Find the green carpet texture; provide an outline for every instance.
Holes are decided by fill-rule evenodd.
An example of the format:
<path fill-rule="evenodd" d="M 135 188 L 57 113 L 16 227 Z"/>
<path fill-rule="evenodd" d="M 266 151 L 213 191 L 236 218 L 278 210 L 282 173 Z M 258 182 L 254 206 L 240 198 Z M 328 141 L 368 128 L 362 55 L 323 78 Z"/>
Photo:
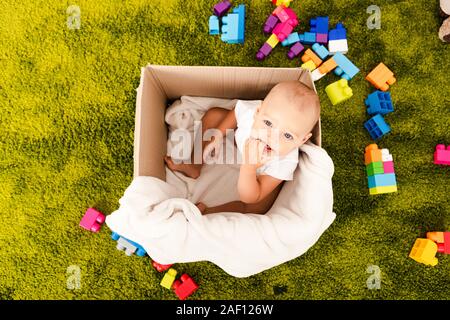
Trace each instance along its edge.
<path fill-rule="evenodd" d="M 108 215 L 119 207 L 118 201 L 132 180 L 135 103 L 141 68 L 147 64 L 237 66 L 299 67 L 301 61 L 286 59 L 287 48 L 278 46 L 264 62 L 255 61 L 255 53 L 267 38 L 262 32 L 262 25 L 275 6 L 268 0 L 233 0 L 234 6 L 244 2 L 247 8 L 245 43 L 232 45 L 208 34 L 208 18 L 212 14 L 213 0 L 80 0 L 76 1 L 1 0 L 0 16 L 0 299 L 177 299 L 174 293 L 160 286 L 162 275 L 154 270 L 149 257 L 128 256 L 117 250 L 106 225 L 98 234 L 80 228 L 78 224 L 86 209 L 92 206 Z M 442 21 L 437 0 L 394 1 L 380 0 L 294 0 L 291 6 L 299 15 L 301 32 L 309 31 L 309 18 L 329 15 L 331 27 L 342 20 L 347 28 L 349 48 L 348 56 L 362 71 L 349 82 L 355 95 L 347 102 L 332 106 L 324 90 L 326 85 L 339 79 L 332 73 L 316 83 L 321 100 L 323 145 L 335 163 L 333 182 L 335 221 L 314 246 L 301 257 L 251 277 L 241 279 L 230 276 L 212 263 L 204 262 L 174 265 L 179 273 L 187 272 L 201 287 L 190 299 L 450 299 L 450 257 L 438 253 L 439 264 L 432 268 L 407 257 L 415 240 L 429 231 L 450 231 L 449 179 L 450 167 L 433 165 L 433 154 L 437 143 L 450 144 L 450 47 L 439 40 L 437 33 Z M 368 117 L 363 100 L 375 89 L 363 78 L 381 61 L 394 71 L 397 81 L 391 88 L 395 111 L 385 117 L 393 131 L 378 142 L 380 147 L 389 149 L 394 158 L 399 192 L 369 197 L 364 162 L 364 147 L 373 142 L 363 126 Z M 381 29 L 369 29 L 366 24 L 370 15 L 366 10 L 373 3 L 381 8 Z M 80 8 L 80 29 L 67 11 L 72 4 Z M 379 272 L 381 282 L 378 289 L 370 285 L 376 274 L 370 272 L 370 266 Z M 73 279 L 79 270 L 79 283 Z"/>

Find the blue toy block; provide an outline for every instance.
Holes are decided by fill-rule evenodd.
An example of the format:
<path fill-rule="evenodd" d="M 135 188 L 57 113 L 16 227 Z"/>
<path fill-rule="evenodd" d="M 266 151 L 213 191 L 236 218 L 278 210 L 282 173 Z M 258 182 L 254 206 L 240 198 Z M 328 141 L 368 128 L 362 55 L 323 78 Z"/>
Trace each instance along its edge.
<path fill-rule="evenodd" d="M 338 66 L 337 67 L 334 71 L 336 75 L 349 81 L 350 80 L 360 71 L 345 55 L 340 52 L 337 52 L 333 57 L 333 58 Z"/>
<path fill-rule="evenodd" d="M 294 33 L 289 34 L 287 38 L 283 41 L 282 42 L 282 46 L 288 46 L 293 44 L 297 42 L 300 42 L 300 38 L 298 33 L 296 32 L 292 32 Z"/>
<path fill-rule="evenodd" d="M 340 40 L 347 39 L 346 34 L 346 30 L 343 24 L 342 23 L 338 23 L 336 26 L 336 28 L 329 31 L 329 41 L 334 40 Z"/>
<path fill-rule="evenodd" d="M 382 115 L 378 114 L 377 114 L 367 121 L 364 125 L 364 126 L 368 131 L 372 139 L 376 140 L 380 138 L 391 131 L 390 127 L 389 126 L 385 121 Z"/>
<path fill-rule="evenodd" d="M 212 35 L 217 35 L 220 33 L 219 20 L 217 16 L 213 15 L 209 17 L 209 34 Z"/>
<path fill-rule="evenodd" d="M 395 186 L 397 185 L 396 181 L 396 177 L 394 173 L 391 173 L 387 174 L 377 174 L 369 176 L 368 177 L 368 189 L 383 186 Z"/>
<path fill-rule="evenodd" d="M 244 42 L 245 28 L 245 5 L 242 4 L 235 8 L 234 8 L 232 12 L 222 18 L 222 31 L 221 40 L 227 43 L 231 44 L 242 43 Z"/>
<path fill-rule="evenodd" d="M 311 19 L 310 22 L 310 32 L 320 34 L 328 34 L 329 30 L 328 31 L 329 18 L 327 17 L 316 17 L 315 19 Z"/>
<path fill-rule="evenodd" d="M 364 104 L 368 107 L 367 111 L 369 115 L 378 114 L 384 115 L 394 111 L 390 92 L 385 92 L 377 90 L 368 96 Z"/>
<path fill-rule="evenodd" d="M 314 44 L 316 41 L 316 35 L 315 33 L 307 32 L 303 33 L 305 34 L 301 34 L 299 35 L 300 41 L 301 43 L 306 44 Z"/>
<path fill-rule="evenodd" d="M 313 50 L 321 60 L 325 60 L 330 54 L 330 53 L 326 47 L 318 43 L 314 43 L 312 47 Z"/>
<path fill-rule="evenodd" d="M 118 242 L 117 248 L 121 250 L 125 249 L 125 253 L 130 256 L 133 252 L 134 253 L 138 256 L 142 256 L 141 257 L 146 255 L 146 250 L 141 246 L 135 242 L 132 241 L 122 236 L 115 232 L 112 232 L 111 237 L 113 240 Z"/>

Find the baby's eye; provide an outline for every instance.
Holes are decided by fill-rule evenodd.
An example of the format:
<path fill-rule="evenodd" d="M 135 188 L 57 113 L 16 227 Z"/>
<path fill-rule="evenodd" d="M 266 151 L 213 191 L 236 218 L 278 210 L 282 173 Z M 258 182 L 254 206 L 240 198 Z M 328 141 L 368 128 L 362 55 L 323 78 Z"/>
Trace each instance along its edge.
<path fill-rule="evenodd" d="M 284 137 L 289 140 L 292 140 L 293 138 L 293 136 L 292 135 L 288 133 L 284 133 Z"/>
<path fill-rule="evenodd" d="M 272 126 L 272 122 L 268 120 L 263 120 L 264 124 L 265 124 L 270 127 Z"/>

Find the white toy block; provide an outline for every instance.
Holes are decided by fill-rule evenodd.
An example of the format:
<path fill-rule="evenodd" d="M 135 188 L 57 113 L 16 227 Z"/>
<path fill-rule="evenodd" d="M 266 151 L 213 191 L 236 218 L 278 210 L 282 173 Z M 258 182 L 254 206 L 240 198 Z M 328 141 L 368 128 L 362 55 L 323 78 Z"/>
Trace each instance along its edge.
<path fill-rule="evenodd" d="M 328 45 L 328 49 L 331 54 L 336 54 L 334 53 L 340 52 L 344 54 L 348 52 L 348 44 L 346 39 L 342 39 L 340 40 L 333 40 L 329 41 Z"/>
<path fill-rule="evenodd" d="M 117 242 L 117 246 L 115 247 L 119 250 L 124 251 L 127 256 L 131 256 L 137 249 L 138 248 L 126 240 L 121 237 L 120 237 Z"/>
<path fill-rule="evenodd" d="M 382 162 L 393 161 L 393 156 L 390 154 L 388 149 L 381 149 L 382 157 Z"/>
<path fill-rule="evenodd" d="M 322 74 L 319 69 L 315 69 L 311 74 L 313 81 L 317 81 L 318 80 L 325 76 L 327 74 Z"/>

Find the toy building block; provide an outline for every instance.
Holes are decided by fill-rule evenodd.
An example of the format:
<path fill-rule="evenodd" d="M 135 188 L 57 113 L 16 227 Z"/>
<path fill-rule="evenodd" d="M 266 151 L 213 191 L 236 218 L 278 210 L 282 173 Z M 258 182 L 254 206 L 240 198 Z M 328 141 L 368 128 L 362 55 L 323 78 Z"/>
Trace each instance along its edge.
<path fill-rule="evenodd" d="M 340 40 L 347 39 L 346 32 L 346 30 L 343 24 L 344 23 L 337 23 L 336 28 L 329 31 L 329 41 L 334 40 Z"/>
<path fill-rule="evenodd" d="M 301 42 L 304 44 L 309 44 L 311 45 L 317 42 L 316 39 L 316 34 L 314 33 L 309 32 L 305 32 L 305 33 L 299 35 L 300 41 Z"/>
<path fill-rule="evenodd" d="M 316 43 L 312 45 L 312 49 L 317 55 L 321 60 L 325 60 L 330 54 L 330 53 L 326 48 L 326 47 L 318 43 Z"/>
<path fill-rule="evenodd" d="M 434 164 L 445 165 L 450 165 L 450 145 L 447 146 L 447 149 L 444 144 L 438 144 L 436 147 L 434 155 Z"/>
<path fill-rule="evenodd" d="M 279 23 L 277 24 L 272 32 L 274 34 L 277 36 L 278 40 L 282 42 L 283 41 L 291 34 L 294 28 L 294 26 L 287 21 L 283 22 L 285 23 Z"/>
<path fill-rule="evenodd" d="M 291 46 L 289 51 L 287 54 L 288 58 L 292 60 L 293 59 L 301 53 L 304 49 L 303 45 L 299 42 L 298 42 Z"/>
<path fill-rule="evenodd" d="M 369 188 L 369 194 L 371 195 L 375 195 L 389 193 L 397 192 L 397 186 L 395 185 L 391 186 L 378 186 L 373 188 Z"/>
<path fill-rule="evenodd" d="M 383 136 L 391 131 L 391 130 L 389 126 L 385 121 L 382 115 L 378 114 L 377 114 L 367 121 L 364 125 L 364 126 L 368 131 L 371 137 L 375 140 L 379 139 Z"/>
<path fill-rule="evenodd" d="M 325 74 L 321 73 L 319 69 L 318 68 L 316 69 L 311 73 L 311 77 L 314 82 L 319 80 L 327 74 Z"/>
<path fill-rule="evenodd" d="M 384 115 L 394 111 L 390 93 L 388 92 L 383 92 L 378 90 L 367 96 L 369 97 L 365 100 L 365 104 L 367 107 L 367 113 L 370 115 L 376 114 L 380 114 Z"/>
<path fill-rule="evenodd" d="M 393 161 L 393 158 L 388 149 L 384 148 L 382 150 L 381 148 L 382 160 L 384 162 Z"/>
<path fill-rule="evenodd" d="M 359 72 L 359 69 L 345 56 L 342 53 L 338 52 L 331 58 L 336 62 L 337 66 L 334 71 L 335 74 L 340 77 L 349 81 L 350 80 Z"/>
<path fill-rule="evenodd" d="M 232 6 L 231 2 L 227 0 L 219 2 L 215 6 L 214 4 L 213 11 L 215 16 L 220 17 L 221 17 L 227 13 Z"/>
<path fill-rule="evenodd" d="M 277 16 L 281 23 L 287 22 L 291 24 L 294 27 L 298 25 L 298 20 L 297 16 L 293 10 L 289 8 L 287 8 L 283 6 L 279 6 L 274 10 L 275 11 L 271 14 Z"/>
<path fill-rule="evenodd" d="M 266 42 L 264 42 L 264 43 L 260 49 L 258 51 L 256 55 L 256 59 L 259 61 L 261 61 L 265 59 L 271 52 L 273 48 Z"/>
<path fill-rule="evenodd" d="M 160 283 L 160 285 L 170 290 L 175 279 L 176 278 L 177 272 L 175 269 L 171 268 L 166 272 L 166 273 Z"/>
<path fill-rule="evenodd" d="M 115 232 L 112 232 L 111 238 L 115 241 L 117 241 L 117 244 L 116 248 L 121 251 L 125 251 L 125 254 L 129 256 L 133 254 L 134 252 L 137 256 L 141 256 L 141 257 L 146 255 L 146 250 L 141 246 L 135 242 L 132 241 L 122 236 Z"/>
<path fill-rule="evenodd" d="M 394 169 L 394 165 L 393 161 L 384 161 L 386 162 L 382 162 L 383 166 L 383 169 L 384 173 L 395 173 Z"/>
<path fill-rule="evenodd" d="M 341 79 L 329 85 L 325 88 L 325 92 L 326 92 L 333 106 L 344 101 L 350 98 L 353 94 L 352 90 L 348 85 L 348 81 L 345 79 Z"/>
<path fill-rule="evenodd" d="M 217 17 L 217 16 L 212 15 L 209 19 L 209 34 L 212 35 L 217 35 L 220 33 L 219 20 Z"/>
<path fill-rule="evenodd" d="M 319 44 L 320 43 L 326 44 L 328 41 L 328 35 L 329 29 L 328 31 L 329 18 L 327 17 L 318 17 L 310 20 L 310 32 L 316 34 L 316 40 Z"/>
<path fill-rule="evenodd" d="M 365 165 L 369 164 L 373 162 L 381 162 L 382 160 L 382 150 L 379 149 L 377 144 L 369 144 L 365 149 Z"/>
<path fill-rule="evenodd" d="M 153 260 L 152 265 L 158 272 L 162 272 L 165 271 L 170 268 L 173 264 L 169 264 L 165 265 L 159 263 L 155 261 L 154 262 Z"/>
<path fill-rule="evenodd" d="M 328 48 L 331 54 L 340 53 L 346 54 L 348 51 L 348 43 L 346 39 L 343 39 L 339 40 L 330 40 L 328 43 Z"/>
<path fill-rule="evenodd" d="M 105 222 L 105 215 L 99 211 L 93 208 L 88 208 L 81 220 L 79 224 L 79 226 L 80 226 L 87 230 L 94 232 L 99 232 L 103 223 Z"/>
<path fill-rule="evenodd" d="M 418 262 L 421 263 L 432 266 L 436 266 L 438 263 L 438 259 L 435 257 L 438 249 L 436 243 L 429 239 L 418 238 L 415 242 L 411 251 L 409 257 Z"/>
<path fill-rule="evenodd" d="M 326 75 L 328 73 L 333 70 L 337 67 L 336 61 L 333 59 L 331 58 L 326 61 L 318 68 L 311 73 L 313 81 L 316 81 L 320 79 Z"/>
<path fill-rule="evenodd" d="M 279 19 L 275 16 L 271 14 L 267 19 L 263 27 L 263 32 L 267 34 L 272 33 L 272 32 L 275 27 L 279 22 Z"/>
<path fill-rule="evenodd" d="M 368 176 L 374 175 L 377 174 L 381 174 L 385 173 L 384 168 L 384 163 L 380 161 L 376 162 L 373 162 L 366 165 L 366 172 Z"/>
<path fill-rule="evenodd" d="M 300 42 L 300 38 L 297 32 L 294 32 L 290 34 L 289 35 L 282 43 L 282 46 L 288 46 L 298 42 Z"/>
<path fill-rule="evenodd" d="M 429 239 L 437 243 L 438 247 L 438 251 L 439 253 L 450 254 L 450 232 L 427 232 L 427 239 Z"/>
<path fill-rule="evenodd" d="M 198 288 L 199 287 L 188 274 L 183 274 L 180 279 L 181 280 L 176 280 L 173 284 L 172 288 L 174 289 L 175 293 L 179 298 L 180 300 L 184 300 L 195 292 Z"/>
<path fill-rule="evenodd" d="M 272 3 L 277 6 L 284 5 L 282 6 L 289 7 L 290 4 L 292 0 L 272 0 Z"/>
<path fill-rule="evenodd" d="M 235 8 L 234 8 L 232 12 L 222 18 L 222 29 L 221 40 L 225 42 L 230 44 L 243 43 L 245 34 L 245 5 L 242 4 Z"/>
<path fill-rule="evenodd" d="M 301 67 L 302 68 L 306 69 L 312 72 L 313 71 L 316 69 L 316 66 L 312 60 L 308 61 L 307 62 L 302 64 Z"/>
<path fill-rule="evenodd" d="M 274 34 L 272 34 L 266 41 L 273 49 L 279 42 L 279 41 L 276 35 Z"/>
<path fill-rule="evenodd" d="M 396 181 L 396 177 L 394 173 L 382 173 L 384 174 L 380 174 L 372 175 L 368 176 L 368 185 L 369 189 L 371 188 L 389 186 L 395 186 L 397 185 Z"/>
<path fill-rule="evenodd" d="M 394 84 L 396 82 L 396 78 L 394 76 L 393 72 L 386 67 L 383 63 L 381 63 L 367 75 L 366 78 L 370 83 L 378 89 L 382 90 L 383 91 L 388 91 L 390 85 Z"/>
<path fill-rule="evenodd" d="M 304 54 L 301 58 L 302 62 L 305 63 L 309 61 L 313 61 L 317 68 L 322 62 L 322 61 L 311 49 L 307 49 Z"/>

